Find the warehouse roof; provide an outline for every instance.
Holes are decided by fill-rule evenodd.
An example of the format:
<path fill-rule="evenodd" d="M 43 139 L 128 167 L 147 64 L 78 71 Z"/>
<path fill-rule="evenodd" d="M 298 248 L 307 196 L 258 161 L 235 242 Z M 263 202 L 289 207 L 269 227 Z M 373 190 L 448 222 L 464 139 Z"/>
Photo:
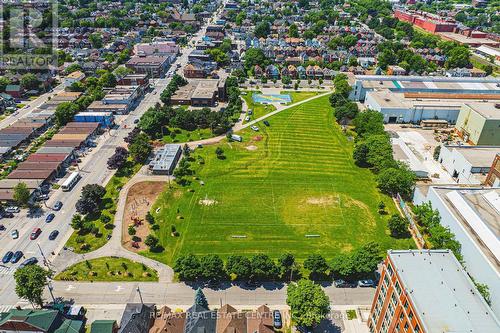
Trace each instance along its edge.
<path fill-rule="evenodd" d="M 491 166 L 495 157 L 500 151 L 500 147 L 496 146 L 495 147 L 487 146 L 452 146 L 448 145 L 445 147 L 451 150 L 455 150 L 461 154 L 473 167 L 482 167 L 482 168 Z"/>
<path fill-rule="evenodd" d="M 66 154 L 66 156 L 72 153 L 73 153 L 74 149 L 70 147 L 41 147 L 37 152 L 37 153 L 42 154 Z"/>
<path fill-rule="evenodd" d="M 16 170 L 55 170 L 60 166 L 60 162 L 40 162 L 28 161 L 24 161 L 17 166 Z"/>
<path fill-rule="evenodd" d="M 39 187 L 43 183 L 44 179 L 4 179 L 0 180 L 0 189 L 11 189 L 15 188 L 16 185 L 22 182 L 23 183 L 29 188 L 27 189 L 35 189 Z"/>
<path fill-rule="evenodd" d="M 500 323 L 494 314 L 488 306 L 463 268 L 450 250 L 427 250 L 423 251 L 413 250 L 405 251 L 388 251 L 388 257 L 393 264 L 403 286 L 424 326 L 423 332 L 472 332 L 491 333 L 498 332 L 500 328 Z"/>
<path fill-rule="evenodd" d="M 466 105 L 484 117 L 490 120 L 500 120 L 500 104 L 496 103 L 467 103 Z"/>
<path fill-rule="evenodd" d="M 37 153 L 32 154 L 28 157 L 26 161 L 56 161 L 63 162 L 68 156 L 68 154 L 51 154 L 41 153 L 37 152 Z"/>

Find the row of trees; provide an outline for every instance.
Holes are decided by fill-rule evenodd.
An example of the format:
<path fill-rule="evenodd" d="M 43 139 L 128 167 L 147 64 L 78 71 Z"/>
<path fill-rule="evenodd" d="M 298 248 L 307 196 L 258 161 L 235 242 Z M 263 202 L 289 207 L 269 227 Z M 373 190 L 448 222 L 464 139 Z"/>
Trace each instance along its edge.
<path fill-rule="evenodd" d="M 163 103 L 168 104 L 169 104 L 171 98 L 175 93 L 179 87 L 184 86 L 188 84 L 187 80 L 181 76 L 177 74 L 175 74 L 172 78 L 170 82 L 167 86 L 165 90 L 161 93 L 160 98 Z"/>
<path fill-rule="evenodd" d="M 355 161 L 358 166 L 371 168 L 377 175 L 378 186 L 382 192 L 391 195 L 396 195 L 397 193 L 406 198 L 410 198 L 414 189 L 416 178 L 414 173 L 410 170 L 406 164 L 394 160 L 393 156 L 392 147 L 389 136 L 384 130 L 382 113 L 372 110 L 359 113 L 353 120 L 354 130 L 357 134 L 353 156 Z"/>
<path fill-rule="evenodd" d="M 36 75 L 32 73 L 27 73 L 23 75 L 22 75 L 19 81 L 19 83 L 23 89 L 27 90 L 38 89 L 41 83 L 38 79 Z M 0 76 L 0 92 L 5 92 L 5 88 L 9 85 L 13 83 L 12 82 L 9 78 L 4 76 Z"/>
<path fill-rule="evenodd" d="M 225 262 L 217 255 L 207 255 L 200 257 L 190 254 L 181 256 L 175 261 L 174 269 L 181 280 L 190 281 L 200 280 L 213 281 L 219 281 L 231 278 L 240 281 L 262 281 L 289 280 L 300 277 L 302 269 L 292 254 L 287 253 L 280 256 L 277 261 L 264 254 L 258 254 L 251 257 L 239 255 L 230 255 Z M 348 254 L 341 254 L 335 257 L 329 264 L 321 254 L 311 254 L 303 261 L 303 267 L 311 279 L 318 280 L 324 280 L 332 277 L 351 280 L 371 277 L 382 259 L 380 248 L 377 243 L 370 242 Z"/>

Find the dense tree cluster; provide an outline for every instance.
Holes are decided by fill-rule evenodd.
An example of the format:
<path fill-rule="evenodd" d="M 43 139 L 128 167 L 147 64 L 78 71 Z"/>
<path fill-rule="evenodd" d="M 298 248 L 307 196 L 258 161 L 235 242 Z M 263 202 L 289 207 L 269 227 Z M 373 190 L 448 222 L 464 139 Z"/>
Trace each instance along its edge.
<path fill-rule="evenodd" d="M 106 193 L 106 189 L 102 186 L 98 184 L 88 184 L 83 187 L 81 193 L 80 199 L 76 202 L 76 208 L 77 212 L 84 215 L 89 214 L 94 214 L 100 212 L 102 208 L 100 207 L 103 198 Z"/>
<path fill-rule="evenodd" d="M 147 134 L 141 132 L 136 135 L 129 144 L 128 149 L 129 149 L 129 153 L 133 160 L 138 163 L 143 163 L 149 156 L 152 150 L 152 147 L 150 143 L 150 139 Z"/>
<path fill-rule="evenodd" d="M 124 165 L 129 155 L 127 150 L 123 147 L 119 146 L 120 147 L 116 147 L 115 152 L 108 160 L 107 163 L 109 169 L 117 169 Z"/>
<path fill-rule="evenodd" d="M 347 78 L 346 74 L 338 74 L 334 79 L 334 84 L 335 90 L 333 94 L 329 98 L 331 104 L 334 109 L 334 114 L 337 121 L 341 123 L 345 123 L 353 119 L 358 115 L 359 111 L 357 104 L 353 102 L 348 99 L 350 93 L 352 89 L 349 84 Z"/>

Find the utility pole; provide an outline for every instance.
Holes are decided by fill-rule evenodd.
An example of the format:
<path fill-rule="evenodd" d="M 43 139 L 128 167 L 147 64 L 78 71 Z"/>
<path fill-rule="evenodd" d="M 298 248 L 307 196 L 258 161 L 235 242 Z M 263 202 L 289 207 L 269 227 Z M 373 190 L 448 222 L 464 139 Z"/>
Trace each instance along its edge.
<path fill-rule="evenodd" d="M 37 243 L 38 248 L 42 257 L 43 257 L 44 264 L 50 271 L 50 263 L 43 252 L 43 251 L 39 243 Z"/>

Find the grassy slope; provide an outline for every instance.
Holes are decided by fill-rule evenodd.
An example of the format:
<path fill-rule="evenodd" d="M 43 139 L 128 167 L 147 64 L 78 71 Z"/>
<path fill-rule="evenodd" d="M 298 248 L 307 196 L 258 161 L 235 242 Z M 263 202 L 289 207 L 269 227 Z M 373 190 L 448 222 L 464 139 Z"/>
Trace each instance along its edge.
<path fill-rule="evenodd" d="M 89 268 L 86 261 L 75 264 L 59 274 L 54 278 L 57 280 L 96 281 L 158 281 L 158 276 L 156 271 L 139 263 L 123 258 L 104 257 L 102 258 L 88 260 L 91 268 Z M 89 275 L 90 271 L 97 273 L 94 277 Z M 131 274 L 131 276 L 124 276 L 125 271 Z M 115 273 L 112 275 L 107 275 L 110 271 Z M 150 274 L 147 276 L 142 275 L 146 272 Z M 127 265 L 125 270 L 123 264 Z"/>
<path fill-rule="evenodd" d="M 288 91 L 282 91 L 279 93 L 284 94 L 288 94 L 290 95 L 292 99 L 292 103 L 296 103 L 315 96 L 319 94 L 325 93 L 323 92 L 308 92 Z"/>
<path fill-rule="evenodd" d="M 177 188 L 162 194 L 152 210 L 160 206 L 161 210 L 156 216 L 162 228 L 157 232 L 166 251 L 160 254 L 145 254 L 169 264 L 180 254 L 191 253 L 199 254 L 216 253 L 220 255 L 266 253 L 275 257 L 288 250 L 302 259 L 311 253 L 320 253 L 329 258 L 341 252 L 348 251 L 369 241 L 378 241 L 384 249 L 412 247 L 412 240 L 397 240 L 390 237 L 386 225 L 388 217 L 379 215 L 377 211 L 378 202 L 385 201 L 390 214 L 396 211 L 391 199 L 379 193 L 373 175 L 369 170 L 356 167 L 351 157 L 352 147 L 333 120 L 332 111 L 326 96 L 282 112 L 268 119 L 271 124 L 269 128 L 260 123 L 262 141 L 251 141 L 258 134 L 247 129 L 241 132 L 244 138 L 244 143 L 220 143 L 227 158 L 219 161 L 214 154 L 216 146 L 206 147 L 196 152 L 204 157 L 206 164 L 198 167 L 197 174 L 206 185 L 202 186 L 196 181 L 189 187 L 196 191 L 191 193 L 185 188 Z M 174 223 L 182 236 L 175 238 L 170 235 L 170 227 Z M 199 203 L 203 199 L 217 200 L 216 204 L 208 207 Z M 233 238 L 232 235 L 245 235 L 247 238 Z M 247 150 L 246 146 L 256 146 L 257 150 Z M 316 238 L 306 238 L 311 234 L 321 236 Z"/>

